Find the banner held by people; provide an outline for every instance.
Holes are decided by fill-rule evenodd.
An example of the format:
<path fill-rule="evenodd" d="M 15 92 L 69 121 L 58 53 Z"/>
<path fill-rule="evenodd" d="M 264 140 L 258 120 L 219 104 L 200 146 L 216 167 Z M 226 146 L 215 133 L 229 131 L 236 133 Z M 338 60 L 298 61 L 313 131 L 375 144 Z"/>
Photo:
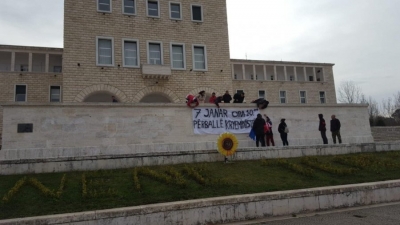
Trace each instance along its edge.
<path fill-rule="evenodd" d="M 221 134 L 225 132 L 228 132 L 236 134 L 246 134 L 250 133 L 253 123 L 256 118 L 257 114 L 259 113 L 259 109 L 233 109 L 211 108 L 195 108 L 192 112 L 194 131 L 195 134 Z"/>

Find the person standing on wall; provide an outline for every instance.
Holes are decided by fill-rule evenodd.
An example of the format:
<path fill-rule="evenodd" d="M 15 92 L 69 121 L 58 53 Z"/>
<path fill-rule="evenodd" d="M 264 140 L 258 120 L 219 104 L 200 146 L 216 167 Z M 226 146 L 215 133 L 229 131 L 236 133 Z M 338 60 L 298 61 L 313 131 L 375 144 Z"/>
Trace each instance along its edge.
<path fill-rule="evenodd" d="M 239 92 L 241 93 L 236 93 L 233 98 L 234 99 L 233 103 L 243 103 L 245 97 L 245 93 L 243 92 Z"/>
<path fill-rule="evenodd" d="M 319 114 L 318 116 L 320 121 L 319 124 L 319 130 L 321 134 L 321 136 L 323 140 L 323 144 L 328 144 L 328 140 L 326 136 L 326 123 L 323 117 L 323 114 Z"/>
<path fill-rule="evenodd" d="M 253 127 L 252 127 L 256 135 L 256 146 L 259 147 L 259 143 L 261 142 L 261 146 L 264 147 L 265 147 L 265 138 L 264 127 L 266 124 L 265 120 L 262 118 L 261 114 L 257 114 L 257 118 L 256 119 L 253 123 Z"/>
<path fill-rule="evenodd" d="M 265 114 L 264 115 L 265 119 L 266 117 L 266 126 L 267 128 L 265 132 L 266 138 L 266 142 L 267 146 L 270 146 L 270 141 L 273 147 L 274 145 L 275 147 L 274 139 L 273 139 L 272 122 L 270 118 Z"/>
<path fill-rule="evenodd" d="M 215 92 L 213 92 L 211 97 L 209 99 L 209 103 L 210 103 L 214 104 L 217 97 L 216 96 Z"/>
<path fill-rule="evenodd" d="M 229 91 L 225 91 L 227 92 L 223 95 L 223 99 L 224 103 L 230 103 L 230 102 L 232 99 L 231 94 L 230 96 Z"/>
<path fill-rule="evenodd" d="M 285 124 L 285 119 L 283 118 L 282 117 L 281 122 L 278 127 L 278 131 L 280 134 L 283 144 L 283 146 L 289 146 L 289 144 L 287 139 L 289 131 L 289 130 L 286 123 Z"/>
<path fill-rule="evenodd" d="M 341 124 L 339 120 L 337 119 L 335 115 L 332 115 L 331 118 L 330 125 L 330 129 L 332 133 L 332 136 L 334 144 L 336 144 L 336 137 L 338 137 L 339 144 L 343 143 L 342 142 L 341 136 L 340 133 Z"/>
<path fill-rule="evenodd" d="M 199 92 L 197 96 L 196 97 L 199 103 L 204 103 L 205 97 L 205 91 L 203 90 L 204 91 Z"/>

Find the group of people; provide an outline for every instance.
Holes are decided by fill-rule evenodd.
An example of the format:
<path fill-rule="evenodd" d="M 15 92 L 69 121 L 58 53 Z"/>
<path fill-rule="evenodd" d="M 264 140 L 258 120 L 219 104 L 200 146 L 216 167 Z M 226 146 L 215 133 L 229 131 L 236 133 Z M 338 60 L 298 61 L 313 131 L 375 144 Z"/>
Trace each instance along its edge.
<path fill-rule="evenodd" d="M 275 146 L 274 137 L 273 139 L 272 123 L 271 119 L 265 114 L 264 113 L 265 120 L 260 113 L 259 115 L 258 113 L 257 117 L 253 123 L 253 124 L 252 128 L 255 134 L 256 142 L 256 146 L 259 147 L 260 143 L 262 147 L 269 146 L 272 144 L 272 146 Z M 286 123 L 284 118 L 282 118 L 280 123 L 278 127 L 278 131 L 280 134 L 280 136 L 284 146 L 288 146 L 289 144 L 287 139 L 288 133 L 289 131 Z"/>
<path fill-rule="evenodd" d="M 340 131 L 341 125 L 340 121 L 335 117 L 337 116 L 333 115 L 331 117 L 330 126 L 330 130 L 332 134 L 332 138 L 335 145 L 336 143 L 336 138 L 337 138 L 340 145 L 342 142 Z M 323 114 L 319 114 L 320 123 L 319 124 L 319 131 L 320 131 L 323 142 L 323 144 L 328 144 L 328 140 L 326 136 L 326 123 L 323 117 Z"/>
<path fill-rule="evenodd" d="M 256 119 L 253 123 L 252 129 L 255 135 L 256 143 L 257 148 L 261 143 L 261 147 L 270 146 L 270 145 L 275 146 L 273 135 L 272 126 L 272 122 L 270 118 L 264 113 L 265 120 L 260 113 L 258 114 Z M 332 138 L 335 145 L 336 143 L 336 137 L 341 145 L 342 141 L 340 131 L 341 124 L 334 114 L 333 116 L 332 114 L 330 124 L 330 130 L 332 134 Z M 278 131 L 282 140 L 283 146 L 289 146 L 288 139 L 289 128 L 285 122 L 286 119 L 282 118 L 280 123 L 278 127 Z M 322 114 L 319 114 L 318 116 L 320 120 L 319 126 L 319 130 L 324 144 L 328 144 L 328 140 L 326 136 L 326 124 Z"/>
<path fill-rule="evenodd" d="M 229 91 L 226 91 L 224 95 L 220 96 L 217 97 L 215 92 L 213 92 L 208 102 L 212 104 L 215 104 L 218 108 L 220 107 L 219 103 L 230 103 L 233 98 L 233 103 L 243 103 L 245 98 L 245 94 L 244 92 L 240 92 L 236 93 L 233 97 L 229 94 Z M 187 106 L 193 108 L 197 107 L 200 103 L 205 103 L 206 93 L 205 91 L 200 91 L 197 96 L 193 95 L 187 95 L 186 100 Z M 268 106 L 269 102 L 263 98 L 259 98 L 251 102 L 252 103 L 256 103 L 257 107 L 260 109 L 264 109 Z"/>

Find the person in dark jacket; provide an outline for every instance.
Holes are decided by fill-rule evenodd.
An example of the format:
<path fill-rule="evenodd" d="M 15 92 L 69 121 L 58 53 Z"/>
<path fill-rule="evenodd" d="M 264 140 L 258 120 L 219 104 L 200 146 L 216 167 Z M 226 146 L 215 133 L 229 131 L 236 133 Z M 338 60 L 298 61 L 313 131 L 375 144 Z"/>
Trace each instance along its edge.
<path fill-rule="evenodd" d="M 289 146 L 289 144 L 287 138 L 288 134 L 286 131 L 285 133 L 287 126 L 285 122 L 285 118 L 281 119 L 281 122 L 278 127 L 278 131 L 280 134 L 283 144 L 283 146 Z"/>
<path fill-rule="evenodd" d="M 223 102 L 223 96 L 218 96 L 220 97 L 216 97 L 214 101 L 214 102 L 218 109 L 219 107 L 220 109 L 219 103 Z"/>
<path fill-rule="evenodd" d="M 273 147 L 274 145 L 275 147 L 274 139 L 273 139 L 272 122 L 270 118 L 265 114 L 264 113 L 264 117 L 266 118 L 266 125 L 267 125 L 269 129 L 265 132 L 266 136 L 266 142 L 267 146 L 270 146 L 270 141 Z"/>
<path fill-rule="evenodd" d="M 331 116 L 330 127 L 330 131 L 332 132 L 332 136 L 334 144 L 336 144 L 336 137 L 338 137 L 339 144 L 343 143 L 342 142 L 341 136 L 340 134 L 340 130 L 341 124 L 339 120 L 337 119 L 335 115 L 333 115 Z"/>
<path fill-rule="evenodd" d="M 252 129 L 253 129 L 256 135 L 256 146 L 259 147 L 259 142 L 261 142 L 261 146 L 264 147 L 265 147 L 264 127 L 264 126 L 266 123 L 264 119 L 262 118 L 261 114 L 257 114 L 257 118 L 256 119 L 253 123 L 253 125 Z"/>
<path fill-rule="evenodd" d="M 233 98 L 234 99 L 233 103 L 243 103 L 245 95 L 242 91 L 241 93 L 236 93 Z"/>
<path fill-rule="evenodd" d="M 112 102 L 114 103 L 118 103 L 118 100 L 114 97 L 116 96 L 112 96 Z"/>
<path fill-rule="evenodd" d="M 262 109 L 268 108 L 267 107 L 269 103 L 268 101 L 263 98 L 258 98 L 260 99 L 257 99 L 251 102 L 252 103 L 256 103 L 257 107 L 257 108 Z"/>
<path fill-rule="evenodd" d="M 223 95 L 223 99 L 224 103 L 230 103 L 230 102 L 232 99 L 231 94 L 230 96 L 229 91 L 225 91 L 227 92 Z"/>
<path fill-rule="evenodd" d="M 326 125 L 325 121 L 323 117 L 323 114 L 319 114 L 318 116 L 320 120 L 319 125 L 319 130 L 321 134 L 322 139 L 324 144 L 328 144 L 328 140 L 326 136 Z"/>

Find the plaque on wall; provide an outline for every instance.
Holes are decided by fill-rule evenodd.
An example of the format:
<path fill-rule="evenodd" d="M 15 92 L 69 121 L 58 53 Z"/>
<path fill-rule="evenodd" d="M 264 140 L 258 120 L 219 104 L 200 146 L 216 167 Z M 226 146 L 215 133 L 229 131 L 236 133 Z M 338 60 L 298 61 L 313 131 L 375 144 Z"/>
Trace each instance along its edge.
<path fill-rule="evenodd" d="M 32 133 L 33 131 L 33 124 L 18 124 L 18 133 Z"/>

